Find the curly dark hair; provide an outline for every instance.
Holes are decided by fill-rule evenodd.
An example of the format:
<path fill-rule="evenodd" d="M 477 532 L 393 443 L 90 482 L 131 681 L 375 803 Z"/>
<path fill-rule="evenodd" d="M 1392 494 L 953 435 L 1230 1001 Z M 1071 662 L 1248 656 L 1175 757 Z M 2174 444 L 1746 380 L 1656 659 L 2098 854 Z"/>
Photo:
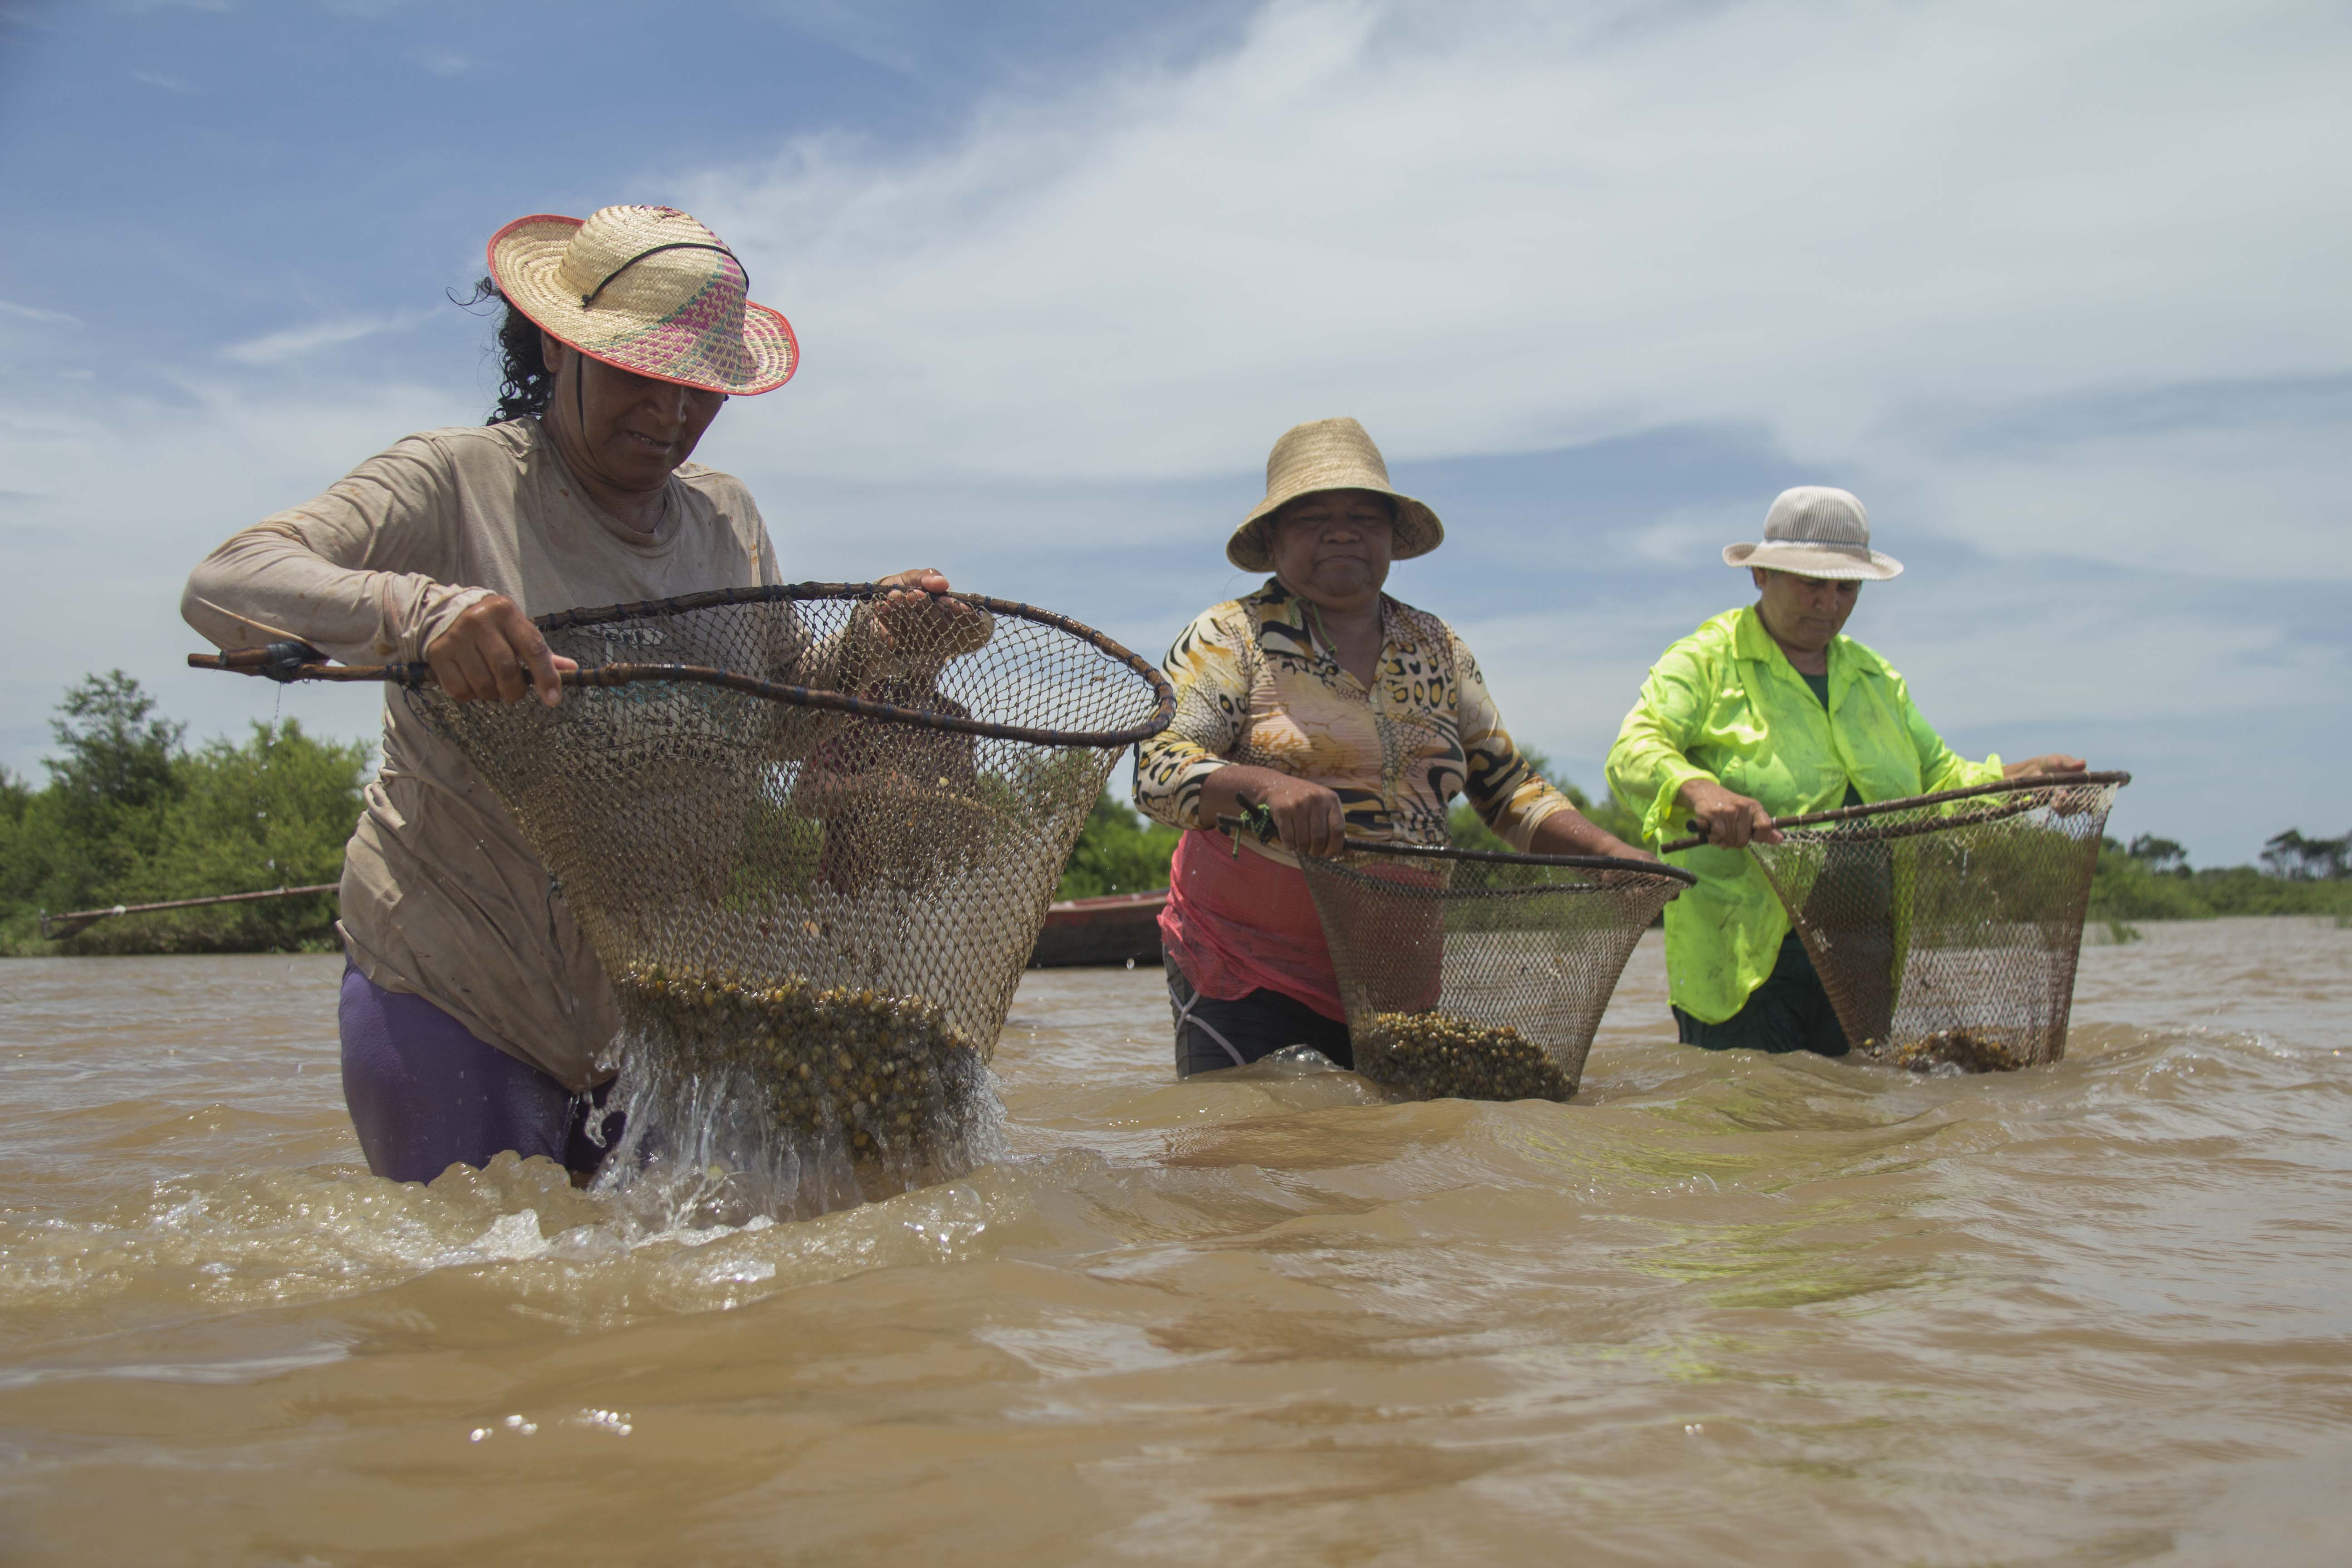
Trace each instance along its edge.
<path fill-rule="evenodd" d="M 495 334 L 501 363 L 502 380 L 496 409 L 484 423 L 493 425 L 522 417 L 544 416 L 555 384 L 542 353 L 540 327 L 503 296 L 491 278 L 479 279 L 470 297 L 455 301 L 467 309 L 495 303 L 504 311 Z"/>

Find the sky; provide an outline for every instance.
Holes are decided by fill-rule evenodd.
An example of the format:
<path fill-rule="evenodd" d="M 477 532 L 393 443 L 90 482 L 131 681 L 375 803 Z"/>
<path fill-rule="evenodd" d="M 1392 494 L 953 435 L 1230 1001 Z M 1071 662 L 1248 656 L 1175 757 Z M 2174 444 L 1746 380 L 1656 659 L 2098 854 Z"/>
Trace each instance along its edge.
<path fill-rule="evenodd" d="M 0 1 L 0 184 L 16 208 L 0 260 L 0 547 L 21 633 L 0 680 L 0 764 L 37 778 L 64 687 L 94 669 L 126 668 L 203 738 L 282 712 L 332 734 L 373 734 L 373 697 L 189 672 L 177 597 L 189 568 L 234 530 L 305 499 L 408 431 L 483 419 L 496 383 L 487 321 L 455 306 L 511 217 L 638 201 L 683 205 L 719 231 L 801 338 L 803 368 L 781 392 L 730 403 L 697 456 L 751 484 L 791 577 L 865 579 L 913 564 L 1073 615 L 1156 657 L 1197 612 L 1255 584 L 1223 561 L 1222 541 L 1261 495 L 1265 450 L 1294 422 L 1352 414 L 1449 528 L 1442 551 L 1395 568 L 1390 591 L 1453 622 L 1477 655 L 1514 732 L 1588 789 L 1651 660 L 1672 640 L 1753 594 L 1720 557 L 1791 483 L 1852 488 L 1906 574 L 1865 590 L 1848 631 L 1891 659 L 1947 740 L 1971 755 L 2070 750 L 2134 773 L 2110 831 L 2179 838 L 2200 865 L 2249 861 L 2272 833 L 2352 830 L 2352 8 L 2330 3 L 1844 3 L 1127 0 L 803 0 L 665 5 Z"/>

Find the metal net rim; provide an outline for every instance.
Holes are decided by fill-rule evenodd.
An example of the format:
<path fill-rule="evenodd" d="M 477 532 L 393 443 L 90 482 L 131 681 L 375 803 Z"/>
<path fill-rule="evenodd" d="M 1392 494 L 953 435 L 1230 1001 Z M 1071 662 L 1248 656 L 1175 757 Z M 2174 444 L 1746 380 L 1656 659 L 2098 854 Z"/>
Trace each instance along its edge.
<path fill-rule="evenodd" d="M 1549 868 L 1615 870 L 1629 879 L 1610 884 L 1597 879 L 1546 880 L 1517 886 L 1414 889 L 1349 864 L 1339 858 L 1299 858 L 1308 876 L 1328 875 L 1347 882 L 1386 892 L 1412 891 L 1418 895 L 1450 900 L 1502 900 L 1563 894 L 1622 896 L 1671 887 L 1696 886 L 1696 877 L 1679 868 L 1614 858 L 1512 856 L 1493 852 L 1418 855 L 1382 850 L 1399 860 L 1475 858 L 1481 863 L 1518 864 Z"/>
<path fill-rule="evenodd" d="M 1800 843 L 1857 843 L 1886 841 L 1972 826 L 2026 814 L 2049 804 L 2035 796 L 2083 786 L 2118 788 L 2131 782 L 2128 772 L 2104 772 L 1997 781 L 1990 784 L 1775 820 L 1774 826 Z M 1925 807 L 1973 799 L 1988 803 L 1977 808 L 1916 821 L 1884 819 Z M 1750 843 L 1750 852 L 1776 847 Z M 2003 795 L 2026 797 L 2001 801 Z"/>
<path fill-rule="evenodd" d="M 1624 872 L 1695 886 L 1698 878 L 1685 869 L 1654 861 L 1618 857 L 1541 854 L 1472 849 L 1455 847 L 1350 842 L 1349 852 L 1419 859 L 1449 860 L 1506 866 L 1536 866 Z"/>
<path fill-rule="evenodd" d="M 1982 784 L 1771 819 L 1775 830 L 1799 829 L 1869 820 L 1900 812 L 1962 800 L 2004 794 L 2021 794 L 2086 785 L 2121 787 L 2131 783 L 2132 773 L 2121 771 L 2100 771 L 2002 780 Z M 1801 837 L 1801 842 L 1865 841 L 1873 837 L 1894 837 L 1988 820 L 2033 808 L 2031 801 L 2009 812 L 1991 812 L 1961 816 L 1901 830 L 1886 829 L 1849 833 L 1822 832 Z M 1688 823 L 1692 835 L 1661 845 L 1660 854 L 1676 854 L 1712 847 L 1696 820 Z"/>
<path fill-rule="evenodd" d="M 561 685 L 574 688 L 607 688 L 642 682 L 709 685 L 792 706 L 815 708 L 927 729 L 1038 744 L 1115 750 L 1150 739 L 1172 722 L 1178 702 L 1172 687 L 1160 668 L 1111 637 L 1076 620 L 1025 603 L 971 594 L 930 595 L 1063 632 L 1088 644 L 1144 680 L 1156 700 L 1150 716 L 1132 725 L 1108 731 L 1079 731 L 1007 724 L 916 709 L 828 689 L 768 681 L 709 667 L 668 663 L 617 662 L 559 674 Z M 533 617 L 533 625 L 545 633 L 630 619 L 655 618 L 726 605 L 834 599 L 868 602 L 897 590 L 881 584 L 810 583 L 714 590 L 665 599 L 568 609 Z M 261 676 L 278 681 L 388 682 L 416 691 L 436 681 L 425 663 L 336 666 L 322 652 L 299 642 L 278 642 L 261 647 L 187 656 L 189 667 Z"/>
<path fill-rule="evenodd" d="M 1345 854 L 1386 856 L 1407 859 L 1448 860 L 1495 865 L 1553 867 L 1621 872 L 1696 887 L 1698 877 L 1681 868 L 1656 861 L 1613 857 L 1539 854 L 1465 848 L 1449 845 L 1420 845 L 1350 839 L 1345 841 Z M 1346 866 L 1343 857 L 1298 857 L 1302 868 L 1311 861 L 1320 867 L 1361 876 Z M 1217 827 L 1230 835 L 1253 830 L 1242 817 L 1227 816 L 1218 818 Z M 1559 888 L 1588 886 L 1605 890 L 1620 890 L 1622 885 L 1609 888 L 1596 882 L 1582 884 L 1548 884 Z M 1260 841 L 1273 844 L 1276 840 L 1267 837 Z"/>

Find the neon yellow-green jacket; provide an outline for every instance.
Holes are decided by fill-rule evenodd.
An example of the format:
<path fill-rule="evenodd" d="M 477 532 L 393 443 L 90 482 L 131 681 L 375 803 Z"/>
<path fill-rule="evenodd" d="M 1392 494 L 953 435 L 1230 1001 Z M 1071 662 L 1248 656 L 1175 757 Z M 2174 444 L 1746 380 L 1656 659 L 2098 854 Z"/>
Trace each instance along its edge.
<path fill-rule="evenodd" d="M 1652 845 L 1685 835 L 1687 818 L 1675 797 L 1685 782 L 1705 776 L 1759 801 L 1777 817 L 1842 805 L 1850 782 L 1866 803 L 1995 781 L 2002 775 L 2000 757 L 1975 763 L 1954 754 L 1918 712 L 1901 677 L 1871 648 L 1841 635 L 1829 648 L 1828 712 L 1749 606 L 1718 615 L 1668 648 L 1654 667 L 1607 759 L 1608 782 L 1620 802 L 1642 816 L 1643 835 Z M 1760 868 L 1747 852 L 1702 847 L 1670 858 L 1700 879 L 1666 907 L 1666 956 L 1673 1005 L 1707 1023 L 1727 1021 L 1769 974 L 1790 923 Z"/>

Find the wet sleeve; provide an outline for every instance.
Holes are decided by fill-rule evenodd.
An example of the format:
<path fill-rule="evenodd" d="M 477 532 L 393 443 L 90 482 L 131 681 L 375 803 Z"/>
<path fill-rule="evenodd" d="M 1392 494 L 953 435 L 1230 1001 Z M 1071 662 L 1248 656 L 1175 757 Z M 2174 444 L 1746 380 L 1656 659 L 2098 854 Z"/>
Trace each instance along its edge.
<path fill-rule="evenodd" d="M 298 638 L 352 664 L 415 660 L 465 609 L 492 591 L 446 581 L 458 570 L 460 510 L 455 477 L 448 460 L 427 437 L 411 437 L 362 465 L 319 497 L 236 533 L 195 567 L 183 594 L 183 618 L 218 647 L 234 648 Z"/>
<path fill-rule="evenodd" d="M 1979 763 L 1957 755 L 1925 719 L 1914 702 L 1902 678 L 1889 670 L 1896 701 L 1907 732 L 1918 758 L 1922 794 L 1930 794 L 1999 781 L 2003 775 L 2003 763 L 1997 752 Z"/>
<path fill-rule="evenodd" d="M 1685 784 L 1695 778 L 1714 779 L 1713 773 L 1693 763 L 1686 752 L 1702 731 L 1716 682 L 1716 671 L 1688 638 L 1671 647 L 1651 670 L 1609 753 L 1606 771 L 1611 789 L 1628 809 L 1641 815 L 1643 837 L 1654 845 L 1677 836 L 1677 795 Z"/>
<path fill-rule="evenodd" d="M 1198 820 L 1202 781 L 1228 763 L 1248 719 L 1249 693 L 1244 654 L 1249 632 L 1247 615 L 1237 604 L 1218 606 L 1195 619 L 1178 638 L 1162 667 L 1178 697 L 1176 713 L 1168 729 L 1138 746 L 1134 793 L 1137 807 L 1153 820 L 1180 828 L 1207 828 L 1214 826 Z"/>
<path fill-rule="evenodd" d="M 1486 825 L 1516 850 L 1528 851 L 1538 825 L 1563 809 L 1572 809 L 1570 801 L 1533 771 L 1501 722 L 1499 710 L 1467 646 L 1448 627 L 1456 679 L 1459 736 L 1465 758 L 1465 795 Z"/>

